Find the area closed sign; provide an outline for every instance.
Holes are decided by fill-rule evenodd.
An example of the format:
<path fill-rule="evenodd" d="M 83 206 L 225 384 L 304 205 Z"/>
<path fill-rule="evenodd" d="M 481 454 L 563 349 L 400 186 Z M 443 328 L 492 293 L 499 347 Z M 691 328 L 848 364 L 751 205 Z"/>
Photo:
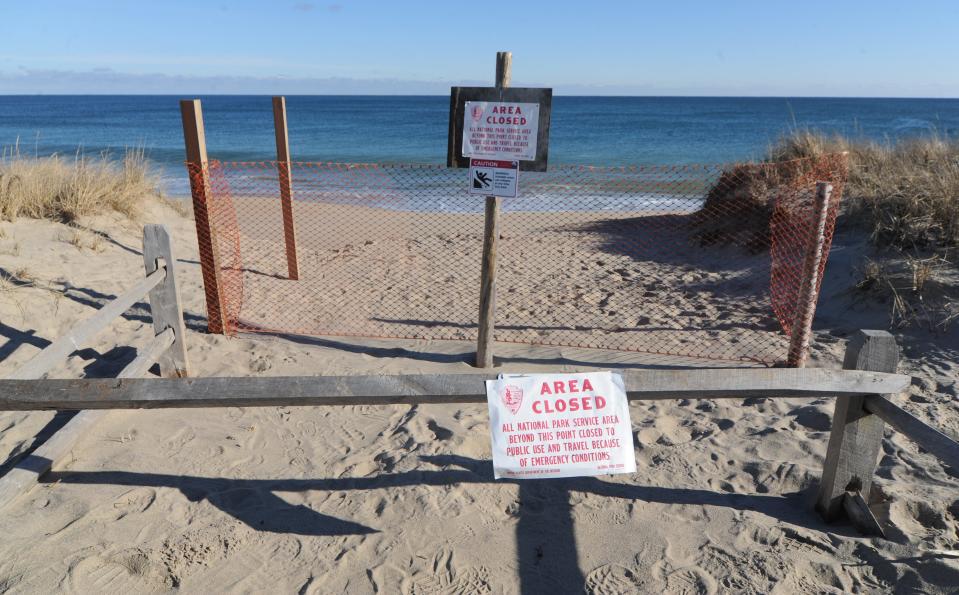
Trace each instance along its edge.
<path fill-rule="evenodd" d="M 468 101 L 465 105 L 463 125 L 463 137 L 462 156 L 469 157 L 494 159 L 535 160 L 537 153 L 537 140 L 539 121 L 539 104 L 520 102 Z"/>
<path fill-rule="evenodd" d="M 494 477 L 519 479 L 584 476 L 635 472 L 635 458 L 627 398 L 621 376 L 610 372 L 571 374 L 505 375 L 486 383 L 492 441 Z"/>
<path fill-rule="evenodd" d="M 519 161 L 492 160 L 486 159 L 471 159 L 469 171 L 470 176 L 469 189 L 470 194 L 513 198 L 517 196 Z"/>

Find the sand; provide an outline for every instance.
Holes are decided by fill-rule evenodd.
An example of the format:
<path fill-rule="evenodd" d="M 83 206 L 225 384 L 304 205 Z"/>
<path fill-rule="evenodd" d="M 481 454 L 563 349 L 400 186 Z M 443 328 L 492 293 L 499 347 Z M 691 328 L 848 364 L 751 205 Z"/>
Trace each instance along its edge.
<path fill-rule="evenodd" d="M 729 362 L 774 363 L 785 358 L 788 340 L 774 319 L 770 302 L 770 260 L 768 252 L 751 253 L 736 246 L 700 245 L 688 213 L 594 211 L 526 212 L 507 209 L 502 213 L 498 252 L 496 337 L 497 341 L 622 350 L 698 357 Z M 483 213 L 413 213 L 354 205 L 302 202 L 296 204 L 296 235 L 300 276 L 296 281 L 288 279 L 281 215 L 275 200 L 235 196 L 236 215 L 218 221 L 224 262 L 241 270 L 224 276 L 224 285 L 233 288 L 242 284 L 242 291 L 229 291 L 231 307 L 242 329 L 376 337 L 475 340 L 483 229 Z M 233 258 L 237 244 L 243 258 Z"/>
<path fill-rule="evenodd" d="M 638 472 L 631 476 L 499 483 L 492 479 L 486 409 L 482 406 L 266 408 L 110 412 L 39 485 L 0 512 L 0 592 L 250 592 L 353 593 L 570 592 L 653 593 L 897 591 L 955 593 L 959 578 L 959 478 L 899 434 L 887 431 L 876 480 L 877 509 L 891 539 L 860 538 L 848 524 L 825 526 L 810 508 L 827 443 L 832 401 L 750 400 L 637 402 L 631 406 Z M 71 243 L 77 230 L 55 223 L 26 220 L 0 223 L 0 267 L 7 278 L 0 293 L 0 374 L 8 374 L 56 337 L 142 276 L 139 227 L 109 216 L 84 221 L 77 247 Z M 207 334 L 193 223 L 163 205 L 152 206 L 145 221 L 167 223 L 175 240 L 194 373 L 201 376 L 467 372 L 473 348 L 469 342 Z M 959 436 L 959 412 L 956 407 L 959 346 L 955 335 L 899 330 L 905 358 L 901 370 L 916 377 L 913 388 L 897 402 L 954 437 Z M 817 321 L 813 366 L 838 367 L 846 337 L 861 327 L 883 328 L 884 308 L 852 299 L 847 291 L 866 246 L 860 237 L 837 238 Z M 701 361 L 584 349 L 507 345 L 498 347 L 506 370 L 565 370 L 641 366 L 704 365 Z M 52 377 L 113 376 L 152 333 L 145 304 L 141 304 L 53 373 Z M 52 413 L 0 413 L 0 463 L 25 451 Z"/>

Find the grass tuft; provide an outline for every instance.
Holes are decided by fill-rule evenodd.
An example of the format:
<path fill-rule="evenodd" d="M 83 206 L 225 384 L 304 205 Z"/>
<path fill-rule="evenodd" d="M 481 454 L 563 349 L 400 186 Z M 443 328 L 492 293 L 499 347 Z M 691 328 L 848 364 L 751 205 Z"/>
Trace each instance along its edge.
<path fill-rule="evenodd" d="M 81 217 L 114 211 L 134 220 L 139 220 L 147 197 L 159 195 L 157 180 L 150 171 L 142 149 L 128 149 L 119 163 L 105 153 L 93 159 L 79 152 L 70 159 L 56 155 L 45 157 L 32 157 L 23 155 L 17 146 L 4 150 L 0 160 L 0 218 L 12 221 L 19 217 L 27 217 L 72 222 Z"/>
<path fill-rule="evenodd" d="M 862 268 L 858 291 L 890 303 L 890 325 L 895 326 L 922 326 L 944 332 L 959 319 L 959 286 L 956 282 L 955 248 L 959 246 L 959 141 L 936 136 L 893 143 L 858 141 L 801 130 L 783 138 L 769 150 L 769 160 L 784 160 L 847 151 L 849 159 L 849 173 L 843 197 L 845 225 L 866 228 L 878 250 L 877 260 L 867 260 Z"/>
<path fill-rule="evenodd" d="M 858 223 L 869 229 L 875 244 L 904 250 L 949 248 L 959 246 L 959 142 L 937 136 L 894 143 L 880 143 L 868 141 L 852 142 L 844 138 L 807 131 L 800 131 L 784 137 L 769 150 L 769 161 L 781 161 L 847 151 L 849 158 L 849 174 L 844 193 L 846 222 Z"/>

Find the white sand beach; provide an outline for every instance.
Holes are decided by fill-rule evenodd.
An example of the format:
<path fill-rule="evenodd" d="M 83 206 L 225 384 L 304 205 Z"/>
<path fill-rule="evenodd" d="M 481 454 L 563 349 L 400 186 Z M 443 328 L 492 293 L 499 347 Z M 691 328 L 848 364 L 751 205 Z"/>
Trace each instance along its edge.
<path fill-rule="evenodd" d="M 900 434 L 886 429 L 873 498 L 889 539 L 862 538 L 850 524 L 826 525 L 812 509 L 829 433 L 833 401 L 755 398 L 632 403 L 637 474 L 565 480 L 493 481 L 485 405 L 240 408 L 109 412 L 35 488 L 0 510 L 0 592 L 128 593 L 132 592 L 487 593 L 785 593 L 900 592 L 955 593 L 959 580 L 959 476 Z M 47 344 L 142 277 L 141 225 L 111 215 L 82 219 L 80 228 L 25 218 L 0 224 L 0 375 L 10 374 Z M 190 356 L 196 376 L 262 376 L 445 373 L 470 372 L 475 345 L 468 341 L 386 340 L 258 334 L 228 337 L 206 333 L 205 307 L 193 220 L 162 204 L 151 204 L 142 222 L 167 224 L 174 239 Z M 898 404 L 955 438 L 959 436 L 959 336 L 908 329 L 896 333 L 904 352 L 900 371 L 916 378 L 908 394 L 897 397 Z M 859 328 L 886 328 L 885 308 L 860 301 L 847 292 L 867 243 L 860 235 L 837 235 L 820 303 L 811 366 L 839 368 L 846 339 Z M 727 366 L 731 363 L 578 348 L 501 344 L 496 349 L 504 371 L 612 369 L 633 366 Z M 153 334 L 147 303 L 140 303 L 50 377 L 113 376 Z M 1 412 L 0 465 L 26 451 L 54 413 Z M 503 298 L 500 312 L 520 321 L 536 320 L 541 312 L 519 310 L 527 300 Z M 716 330 L 693 341 L 729 341 L 735 331 Z M 571 270 L 572 283 L 594 281 L 587 266 Z M 692 303 L 663 303 L 665 313 L 702 307 Z M 510 274 L 525 274 L 520 261 L 504 265 Z M 474 268 L 462 271 L 465 280 L 479 275 L 479 253 Z M 443 242 L 435 232 L 423 231 L 424 242 Z M 396 245 L 371 245 L 385 257 Z M 430 267 L 428 258 L 410 266 Z M 628 312 L 629 303 L 609 310 Z"/>

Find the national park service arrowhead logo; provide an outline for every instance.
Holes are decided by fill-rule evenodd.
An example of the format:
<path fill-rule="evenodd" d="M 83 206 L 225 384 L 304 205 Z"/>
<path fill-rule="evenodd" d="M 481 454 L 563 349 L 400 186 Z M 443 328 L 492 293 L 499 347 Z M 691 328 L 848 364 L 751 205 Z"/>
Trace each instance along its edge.
<path fill-rule="evenodd" d="M 523 398 L 523 390 L 517 386 L 511 385 L 506 385 L 501 392 L 501 398 L 503 403 L 514 415 L 517 413 L 521 406 Z"/>

